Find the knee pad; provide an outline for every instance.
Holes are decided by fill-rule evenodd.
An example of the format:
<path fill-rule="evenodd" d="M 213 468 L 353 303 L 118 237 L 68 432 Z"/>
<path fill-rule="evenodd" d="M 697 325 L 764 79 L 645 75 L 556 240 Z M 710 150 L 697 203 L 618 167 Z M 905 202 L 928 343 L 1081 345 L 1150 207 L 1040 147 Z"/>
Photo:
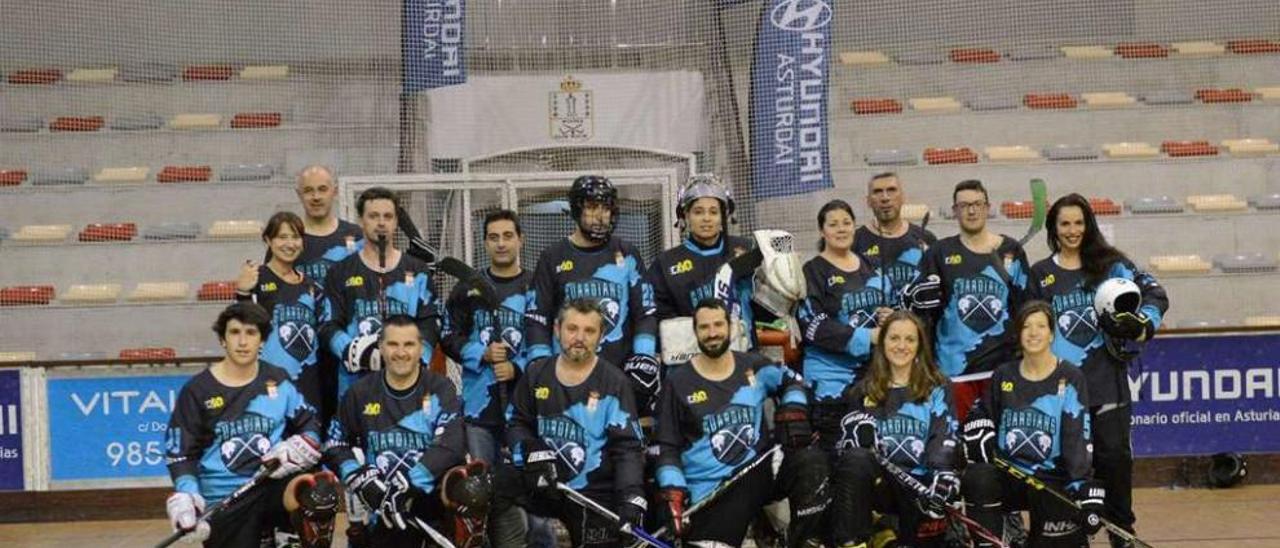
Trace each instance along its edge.
<path fill-rule="evenodd" d="M 874 477 L 876 474 L 876 463 L 873 456 L 870 451 L 864 448 L 854 448 L 843 451 L 837 458 L 836 465 L 836 472 L 842 476 L 863 477 Z"/>
<path fill-rule="evenodd" d="M 961 484 L 961 491 L 968 506 L 978 505 L 987 508 L 998 508 L 1002 506 L 1002 487 L 1000 473 L 994 466 L 988 463 L 971 463 L 965 470 Z"/>
<path fill-rule="evenodd" d="M 825 508 L 830 497 L 828 482 L 830 471 L 827 455 L 818 448 L 810 446 L 787 454 L 782 464 L 778 479 L 780 485 L 791 503 L 793 515 L 802 516 L 812 513 L 818 513 Z"/>
<path fill-rule="evenodd" d="M 295 484 L 294 498 L 299 502 L 299 508 L 290 513 L 290 520 L 303 548 L 327 548 L 331 545 L 336 515 L 339 503 L 338 480 L 329 470 L 301 477 Z"/>

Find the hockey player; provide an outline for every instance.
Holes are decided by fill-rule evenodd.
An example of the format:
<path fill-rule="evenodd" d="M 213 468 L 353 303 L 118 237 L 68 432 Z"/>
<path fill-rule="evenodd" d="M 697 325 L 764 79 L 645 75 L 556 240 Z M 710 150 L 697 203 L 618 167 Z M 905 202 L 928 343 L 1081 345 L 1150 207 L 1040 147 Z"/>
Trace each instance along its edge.
<path fill-rule="evenodd" d="M 321 408 L 322 380 L 317 361 L 320 327 L 328 318 L 328 307 L 320 281 L 309 278 L 296 269 L 296 262 L 303 249 L 303 222 L 292 212 L 277 212 L 268 221 L 261 237 L 268 246 L 267 263 L 259 264 L 251 260 L 243 263 L 236 285 L 236 301 L 255 301 L 271 315 L 271 331 L 265 334 L 261 358 L 265 362 L 285 370 L 308 403 L 317 410 Z"/>
<path fill-rule="evenodd" d="M 380 333 L 380 350 L 385 363 L 380 372 L 359 379 L 344 396 L 325 445 L 326 464 L 339 472 L 347 488 L 370 513 L 371 524 L 364 528 L 368 539 L 353 539 L 368 546 L 424 546 L 428 538 L 419 524 L 442 518 L 444 509 L 461 506 L 484 511 L 493 486 L 482 473 L 472 477 L 462 465 L 465 457 L 465 442 L 460 404 L 451 381 L 420 366 L 424 348 L 421 333 L 414 319 L 403 314 L 388 317 Z M 361 449 L 365 462 L 359 462 L 353 449 Z"/>
<path fill-rule="evenodd" d="M 935 329 L 935 348 L 942 373 L 953 382 L 953 397 L 959 407 L 959 417 L 985 391 L 992 369 L 1012 358 L 1014 348 L 1009 338 L 1012 313 L 1023 302 L 1029 270 L 1025 252 L 1015 239 L 988 231 L 986 224 L 990 204 L 987 192 L 979 180 L 966 180 L 957 184 L 953 192 L 953 210 L 959 220 L 960 234 L 940 240 L 924 254 L 917 279 L 906 288 L 903 296 L 906 306 L 932 322 Z"/>
<path fill-rule="evenodd" d="M 700 353 L 669 371 L 659 404 L 656 443 L 659 448 L 657 478 L 662 498 L 666 503 L 667 529 L 690 543 L 715 542 L 728 546 L 741 546 L 750 520 L 770 499 L 788 497 L 790 504 L 789 546 L 801 546 L 822 541 L 822 516 L 827 503 L 827 458 L 813 445 L 803 383 L 799 376 L 783 365 L 773 363 L 759 354 L 730 351 L 730 313 L 722 301 L 709 297 L 699 302 L 693 316 Z M 773 422 L 786 455 L 775 480 L 770 462 L 754 463 L 774 442 L 765 420 L 765 400 L 778 399 Z M 698 504 L 720 488 L 727 490 L 690 518 L 688 528 L 683 523 L 686 505 Z M 725 483 L 746 467 L 755 466 L 730 486 Z"/>
<path fill-rule="evenodd" d="M 890 313 L 885 298 L 885 280 L 852 250 L 855 221 L 852 208 L 843 200 L 832 200 L 823 206 L 818 213 L 818 224 L 822 237 L 819 243 L 820 254 L 803 265 L 808 294 L 797 315 L 805 346 L 804 374 L 813 394 L 813 420 L 822 447 L 830 451 L 840 436 L 840 420 L 845 413 L 840 398 L 846 387 L 855 382 L 872 355 L 872 343 L 878 339 L 877 321 Z"/>
<path fill-rule="evenodd" d="M 220 313 L 213 327 L 226 353 L 223 359 L 191 378 L 179 392 L 166 434 L 166 456 L 175 491 L 166 502 L 168 517 L 175 531 L 190 531 L 184 540 L 202 542 L 207 547 L 257 547 L 264 537 L 273 539 L 273 529 L 295 530 L 306 547 L 329 547 L 338 503 L 336 480 L 330 472 L 310 473 L 320 457 L 318 424 L 314 409 L 302 397 L 286 371 L 259 361 L 264 334 L 271 332 L 271 317 L 258 304 L 234 303 Z M 248 482 L 266 465 L 271 471 L 268 479 L 247 491 L 222 511 L 207 517 L 200 514 Z"/>
<path fill-rule="evenodd" d="M 868 183 L 867 189 L 866 204 L 875 217 L 875 224 L 858 227 L 854 237 L 854 251 L 872 262 L 874 268 L 880 271 L 887 279 L 886 295 L 892 308 L 900 306 L 900 291 L 918 275 L 920 262 L 924 252 L 938 241 L 933 233 L 902 218 L 901 211 L 905 198 L 900 177 L 891 171 L 874 175 Z"/>
<path fill-rule="evenodd" d="M 1110 245 L 1100 231 L 1093 211 L 1085 198 L 1073 193 L 1056 200 L 1047 214 L 1048 245 L 1053 254 L 1032 266 L 1029 293 L 1052 304 L 1056 316 L 1053 352 L 1064 361 L 1082 369 L 1088 385 L 1095 477 L 1106 486 L 1106 518 L 1131 532 L 1135 519 L 1132 506 L 1131 394 L 1128 383 L 1128 368 L 1133 355 L 1125 347 L 1151 338 L 1168 308 L 1167 293 L 1151 275 L 1139 269 L 1121 252 Z M 1102 314 L 1095 309 L 1095 297 L 1107 281 L 1117 279 L 1130 281 L 1132 309 Z M 1117 547 L 1125 544 L 1114 535 L 1110 541 Z"/>
<path fill-rule="evenodd" d="M 476 296 L 477 289 L 458 283 L 447 301 L 442 347 L 448 356 L 462 366 L 462 396 L 468 451 L 471 456 L 492 466 L 501 466 L 507 410 L 502 407 L 508 402 L 514 380 L 524 369 L 528 361 L 524 342 L 526 298 L 532 272 L 521 267 L 520 259 L 523 242 L 522 230 L 516 213 L 509 210 L 498 210 L 487 215 L 484 221 L 484 245 L 491 265 L 483 274 L 493 285 L 500 303 L 496 309 L 491 309 Z M 502 515 L 493 514 L 489 520 L 490 541 L 495 547 L 524 546 L 525 516 L 518 506 L 494 505 L 493 510 L 502 511 Z"/>
<path fill-rule="evenodd" d="M 999 537 L 1004 529 L 1003 511 L 1030 510 L 1029 546 L 1085 546 L 1099 527 L 1105 490 L 1089 477 L 1092 458 L 1090 419 L 1084 403 L 1088 401 L 1085 378 L 1080 369 L 1058 359 L 1051 350 L 1054 338 L 1054 317 L 1052 307 L 1043 301 L 1029 301 L 1019 310 L 1014 325 L 1023 358 L 1000 365 L 992 376 L 992 388 L 969 414 L 964 427 L 964 441 L 969 464 L 964 473 L 962 490 L 968 515 Z M 1024 482 L 990 464 L 995 458 L 1005 462 L 1023 473 L 1034 476 L 1053 489 L 1064 490 L 1075 497 L 1079 510 L 1041 491 L 1030 489 Z"/>
<path fill-rule="evenodd" d="M 947 381 L 938 370 L 932 354 L 928 332 L 922 320 L 908 311 L 895 311 L 881 325 L 878 343 L 866 375 L 842 396 L 848 412 L 841 422 L 842 436 L 837 446 L 839 454 L 833 476 L 834 495 L 832 515 L 842 517 L 832 520 L 833 538 L 837 546 L 868 547 L 873 532 L 872 509 L 898 517 L 897 540 L 901 546 L 943 546 L 945 505 L 959 499 L 959 482 L 955 469 L 961 454 Z M 924 499 L 902 486 L 884 470 L 871 453 L 875 452 L 930 487 L 930 496 Z"/>
<path fill-rule="evenodd" d="M 686 360 L 697 348 L 690 325 L 694 307 L 701 300 L 715 295 L 715 277 L 720 267 L 730 259 L 749 250 L 753 246 L 749 240 L 728 235 L 728 227 L 734 211 L 734 202 L 727 188 L 713 174 L 693 175 L 681 191 L 677 206 L 678 224 L 687 233 L 682 244 L 659 254 L 649 268 L 647 278 L 653 289 L 662 354 L 668 365 Z M 736 348 L 746 350 L 754 337 L 750 277 L 737 281 L 731 291 L 733 315 L 740 323 L 734 328 L 740 338 Z"/>
<path fill-rule="evenodd" d="M 560 519 L 569 532 L 573 546 L 620 546 L 618 526 L 562 497 L 555 486 L 561 482 L 610 509 L 629 524 L 640 526 L 647 508 L 643 490 L 643 439 L 628 378 L 595 352 L 606 326 L 603 312 L 592 298 L 573 298 L 564 304 L 555 322 L 561 354 L 531 362 L 515 388 L 512 399 L 513 415 L 508 426 L 508 438 L 516 465 L 522 468 L 531 499 L 528 511 Z"/>
<path fill-rule="evenodd" d="M 325 166 L 312 165 L 303 169 L 298 175 L 295 190 L 304 211 L 303 249 L 298 259 L 297 269 L 306 277 L 324 283 L 329 268 L 359 250 L 363 244 L 361 228 L 355 224 L 338 218 L 333 209 L 337 193 L 337 186 L 333 172 Z"/>
<path fill-rule="evenodd" d="M 338 393 L 340 398 L 353 382 L 366 372 L 378 370 L 381 366 L 377 345 L 377 338 L 384 319 L 392 315 L 405 314 L 415 319 L 424 339 L 423 364 L 429 363 L 431 352 L 439 337 L 439 313 L 425 263 L 396 249 L 391 239 L 397 228 L 397 197 L 387 188 L 375 187 L 362 192 L 357 201 L 357 209 L 367 245 L 331 268 L 325 283 L 325 294 L 329 297 L 332 310 L 330 321 L 325 324 L 322 336 L 332 354 L 344 365 L 338 370 Z"/>
<path fill-rule="evenodd" d="M 621 367 L 631 380 L 639 408 L 647 415 L 659 387 L 660 373 L 656 356 L 656 320 L 652 286 L 642 278 L 643 260 L 633 246 L 612 235 L 619 214 L 617 190 L 606 177 L 585 175 L 574 180 L 569 195 L 570 211 L 577 226 L 570 236 L 543 251 L 536 268 L 527 316 L 527 330 L 530 360 L 553 355 L 557 350 L 553 341 L 551 320 L 565 302 L 580 298 L 595 300 L 603 315 L 604 325 L 599 352 L 604 361 Z"/>

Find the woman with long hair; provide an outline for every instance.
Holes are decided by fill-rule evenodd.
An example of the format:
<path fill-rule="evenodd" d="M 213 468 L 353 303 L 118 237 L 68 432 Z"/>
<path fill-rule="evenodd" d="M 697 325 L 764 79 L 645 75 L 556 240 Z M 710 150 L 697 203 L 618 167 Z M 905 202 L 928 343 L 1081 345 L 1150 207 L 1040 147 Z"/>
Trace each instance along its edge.
<path fill-rule="evenodd" d="M 864 377 L 842 395 L 846 413 L 841 421 L 842 435 L 835 448 L 839 454 L 833 474 L 834 487 L 832 533 L 836 546 L 866 546 L 873 534 L 872 511 L 898 515 L 897 540 L 903 546 L 943 546 L 945 505 L 959 497 L 959 483 L 955 470 L 959 455 L 956 424 L 947 379 L 940 373 L 931 348 L 931 337 L 922 320 L 910 311 L 895 311 L 881 324 L 873 357 Z M 890 464 L 911 474 L 932 490 L 927 500 L 902 486 L 879 462 L 873 452 L 879 452 Z"/>
<path fill-rule="evenodd" d="M 1074 192 L 1056 200 L 1048 212 L 1046 225 L 1051 256 L 1032 265 L 1029 291 L 1033 297 L 1050 303 L 1056 316 L 1053 352 L 1062 360 L 1083 370 L 1088 386 L 1089 399 L 1086 403 L 1091 417 L 1095 475 L 1107 487 L 1105 517 L 1132 532 L 1135 519 L 1132 506 L 1131 396 L 1128 381 L 1129 366 L 1142 342 L 1150 339 L 1168 308 L 1167 294 L 1154 277 L 1138 268 L 1120 251 L 1108 243 L 1087 200 Z M 1127 304 L 1135 308 L 1103 313 L 1095 309 L 1095 297 L 1099 288 L 1112 279 L 1119 279 L 1131 294 Z M 1112 545 L 1123 546 L 1121 539 L 1112 537 Z"/>

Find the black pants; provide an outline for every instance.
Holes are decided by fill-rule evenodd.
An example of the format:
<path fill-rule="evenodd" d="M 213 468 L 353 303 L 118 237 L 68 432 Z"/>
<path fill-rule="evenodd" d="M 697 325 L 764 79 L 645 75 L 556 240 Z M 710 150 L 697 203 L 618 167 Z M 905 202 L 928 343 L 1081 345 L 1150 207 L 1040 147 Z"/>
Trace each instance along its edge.
<path fill-rule="evenodd" d="M 832 480 L 834 488 L 831 516 L 831 532 L 834 543 L 838 545 L 848 542 L 867 542 L 874 532 L 872 510 L 895 515 L 899 518 L 896 536 L 900 547 L 935 547 L 945 545 L 945 521 L 932 519 L 922 513 L 916 503 L 916 495 L 902 486 L 879 465 L 867 449 L 857 448 L 844 451 L 836 459 Z"/>
<path fill-rule="evenodd" d="M 619 525 L 607 519 L 567 498 L 561 497 L 549 498 L 532 494 L 527 511 L 536 515 L 558 519 L 565 527 L 569 534 L 572 547 L 589 547 L 612 548 L 629 545 L 632 539 L 623 537 Z M 612 493 L 581 490 L 582 494 L 611 510 L 616 512 L 616 505 Z"/>
<path fill-rule="evenodd" d="M 411 524 L 404 530 L 389 526 L 381 520 L 371 525 L 366 525 L 368 547 L 388 547 L 423 548 L 437 545 L 426 532 Z M 447 516 L 438 490 L 425 494 L 415 490 L 415 495 L 409 506 L 411 516 L 418 518 L 452 541 L 451 514 Z"/>
<path fill-rule="evenodd" d="M 1074 507 L 1048 493 L 1034 490 L 1022 481 L 988 463 L 970 463 L 961 481 L 967 514 L 997 536 L 1003 536 L 1005 514 L 1011 511 L 1029 510 L 1031 522 L 1027 545 L 1032 548 L 1045 547 L 1080 547 L 1088 545 L 1088 540 L 1078 522 L 1079 514 Z M 1063 492 L 1063 482 L 1044 478 L 1039 478 L 1049 487 Z M 977 546 L 991 546 L 979 540 Z"/>
<path fill-rule="evenodd" d="M 1100 408 L 1095 407 L 1090 410 L 1092 432 L 1094 476 L 1106 489 L 1103 517 L 1132 532 L 1136 518 L 1133 512 L 1132 496 L 1133 478 L 1133 456 L 1131 442 L 1131 405 L 1125 404 L 1099 413 Z M 1118 538 L 1112 537 L 1112 543 L 1116 544 Z"/>
<path fill-rule="evenodd" d="M 210 521 L 210 537 L 202 544 L 206 548 L 258 548 L 263 537 L 273 537 L 274 530 L 292 531 L 288 514 L 284 508 L 283 495 L 288 484 L 292 477 L 275 480 L 270 480 L 246 492 L 241 498 L 213 517 Z"/>

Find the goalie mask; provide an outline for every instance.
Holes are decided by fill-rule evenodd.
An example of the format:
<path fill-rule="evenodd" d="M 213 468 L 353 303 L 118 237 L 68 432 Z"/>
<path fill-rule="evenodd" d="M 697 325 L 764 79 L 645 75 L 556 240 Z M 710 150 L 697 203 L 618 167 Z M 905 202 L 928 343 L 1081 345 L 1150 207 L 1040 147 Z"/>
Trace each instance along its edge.
<path fill-rule="evenodd" d="M 1126 278 L 1110 278 L 1101 283 L 1095 292 L 1094 301 L 1094 307 L 1099 317 L 1119 313 L 1136 313 L 1141 305 L 1141 293 L 1137 284 Z"/>
<path fill-rule="evenodd" d="M 594 175 L 584 175 L 575 179 L 569 192 L 570 212 L 572 217 L 584 235 L 593 242 L 598 243 L 607 242 L 611 235 L 619 214 L 618 203 L 618 191 L 607 177 Z M 599 202 L 611 211 L 607 222 L 587 224 L 585 220 L 585 211 L 588 202 Z"/>
<path fill-rule="evenodd" d="M 692 176 L 680 190 L 677 209 L 677 227 L 686 228 L 688 222 L 686 217 L 689 210 L 698 199 L 705 198 L 712 198 L 718 200 L 721 206 L 722 226 L 722 231 L 727 232 L 728 224 L 734 222 L 732 216 L 735 210 L 735 204 L 730 191 L 716 175 L 708 173 Z"/>

